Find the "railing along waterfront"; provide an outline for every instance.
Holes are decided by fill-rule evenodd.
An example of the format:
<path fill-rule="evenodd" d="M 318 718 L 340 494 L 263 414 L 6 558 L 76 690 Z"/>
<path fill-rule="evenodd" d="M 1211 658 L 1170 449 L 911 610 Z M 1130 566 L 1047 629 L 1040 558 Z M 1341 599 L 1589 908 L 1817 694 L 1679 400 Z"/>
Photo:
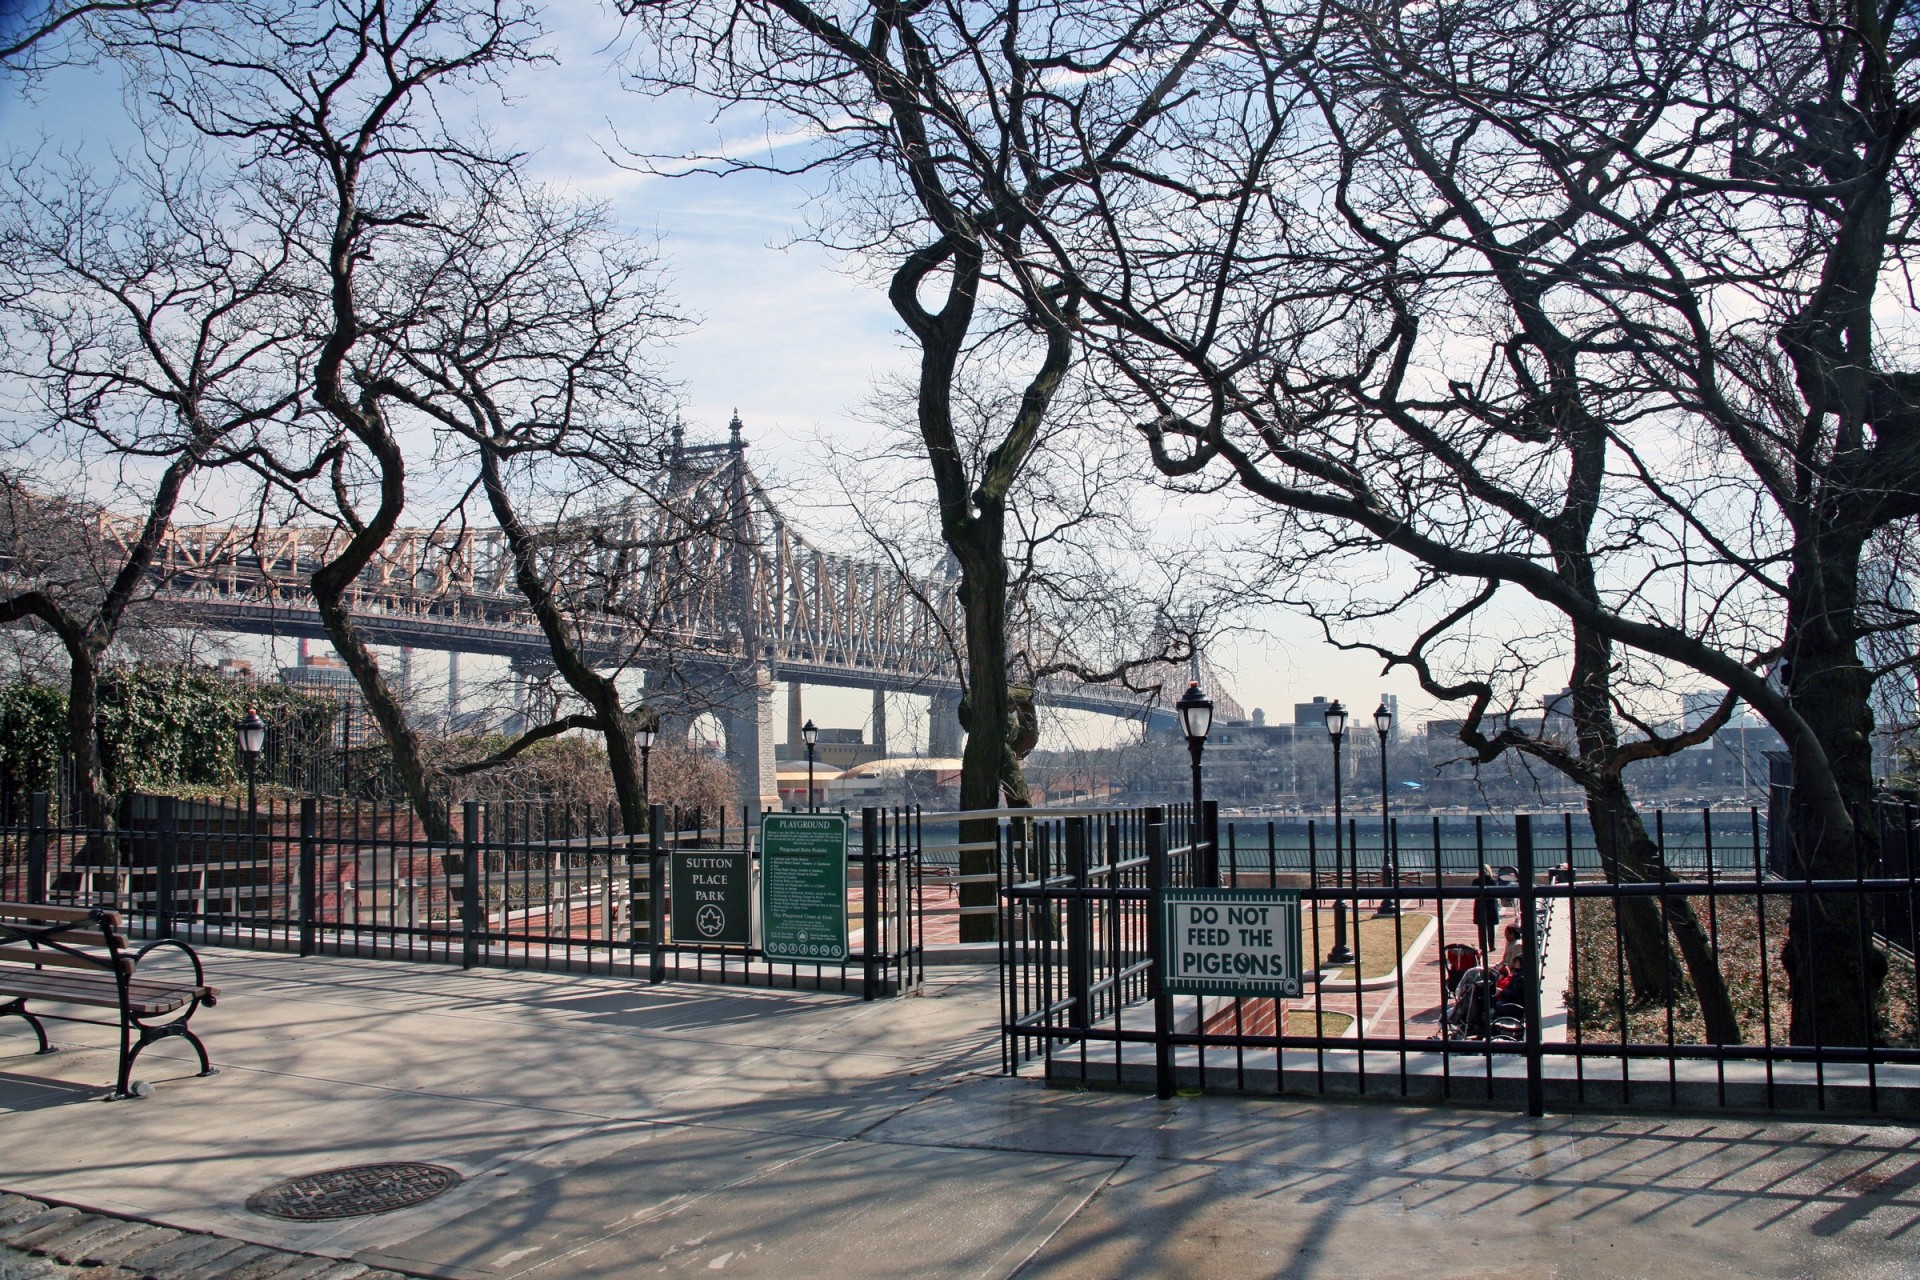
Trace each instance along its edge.
<path fill-rule="evenodd" d="M 1915 814 L 1910 806 L 1883 806 L 1880 864 L 1839 880 L 1780 874 L 1759 813 L 1689 815 L 1693 851 L 1662 871 L 1624 867 L 1580 846 L 1571 816 L 1520 815 L 1479 825 L 1512 833 L 1508 840 L 1457 848 L 1429 817 L 1390 824 L 1387 849 L 1355 843 L 1356 831 L 1313 822 L 1296 850 L 1268 823 L 1222 822 L 1218 853 L 1165 811 L 1149 810 L 1137 830 L 1117 837 L 1099 813 L 1065 818 L 1027 860 L 1009 859 L 1000 885 L 1004 1065 L 1082 1086 L 1220 1089 L 1474 1101 L 1527 1108 L 1711 1108 L 1920 1115 L 1920 991 L 1916 991 Z M 1217 889 L 1270 897 L 1298 894 L 1301 971 L 1297 997 L 1172 993 L 1165 989 L 1157 890 Z M 1819 912 L 1840 955 L 1787 972 L 1788 936 Z M 1486 1009 L 1462 1008 L 1461 990 L 1485 987 Z M 1659 847 L 1676 821 L 1656 813 L 1650 833 Z M 1512 926 L 1511 966 L 1500 965 Z"/>

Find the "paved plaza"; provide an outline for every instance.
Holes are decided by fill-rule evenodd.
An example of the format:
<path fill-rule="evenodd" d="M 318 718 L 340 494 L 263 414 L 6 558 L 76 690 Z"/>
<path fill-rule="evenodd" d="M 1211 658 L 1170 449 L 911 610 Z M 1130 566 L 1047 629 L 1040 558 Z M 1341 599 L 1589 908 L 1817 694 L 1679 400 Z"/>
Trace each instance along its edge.
<path fill-rule="evenodd" d="M 101 1101 L 112 1067 L 110 1029 L 55 1024 L 62 1053 L 40 1058 L 18 1020 L 0 1021 L 0 1190 L 225 1239 L 174 1245 L 175 1257 L 208 1257 L 203 1274 L 309 1275 L 395 1274 L 488 1279 L 675 1274 L 805 1277 L 910 1276 L 1583 1276 L 1920 1277 L 1920 1129 L 1744 1118 L 1578 1115 L 1531 1120 L 1503 1111 L 1221 1096 L 1173 1099 L 1059 1090 L 998 1076 L 997 997 L 990 968 L 935 967 L 925 996 L 869 1003 L 837 994 L 635 984 L 628 980 L 208 950 L 209 971 L 224 997 L 199 1020 L 222 1074 L 198 1080 L 177 1042 L 156 1047 L 137 1072 L 157 1087 L 145 1101 Z M 431 1162 L 463 1174 L 462 1184 L 423 1204 L 380 1215 L 301 1224 L 249 1212 L 248 1197 L 282 1178 L 388 1159 Z M 0 1254 L 18 1276 L 57 1274 L 50 1263 Z M 273 1272 L 268 1248 L 309 1255 Z"/>

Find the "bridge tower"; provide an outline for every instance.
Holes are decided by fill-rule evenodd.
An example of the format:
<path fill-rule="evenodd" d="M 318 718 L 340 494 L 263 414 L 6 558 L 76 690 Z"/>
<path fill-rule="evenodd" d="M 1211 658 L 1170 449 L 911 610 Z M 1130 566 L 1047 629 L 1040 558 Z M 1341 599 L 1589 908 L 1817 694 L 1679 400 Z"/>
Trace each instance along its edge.
<path fill-rule="evenodd" d="M 739 665 L 728 673 L 720 701 L 728 764 L 736 778 L 740 807 L 754 818 L 763 809 L 780 807 L 775 757 L 774 672 L 758 622 L 755 538 L 742 422 L 736 410 L 729 423 L 729 496 L 733 543 L 730 567 L 730 594 L 741 654 Z"/>
<path fill-rule="evenodd" d="M 954 758 L 962 755 L 964 733 L 959 719 L 960 692 L 956 690 L 951 692 L 934 692 L 929 697 L 929 711 L 927 756 L 937 758 Z M 957 584 L 960 577 L 960 567 L 957 559 L 949 549 L 944 558 L 943 571 L 948 584 Z"/>
<path fill-rule="evenodd" d="M 954 692 L 935 692 L 929 696 L 929 718 L 928 755 L 932 757 L 959 757 L 963 748 L 963 732 L 959 717 L 960 693 Z"/>

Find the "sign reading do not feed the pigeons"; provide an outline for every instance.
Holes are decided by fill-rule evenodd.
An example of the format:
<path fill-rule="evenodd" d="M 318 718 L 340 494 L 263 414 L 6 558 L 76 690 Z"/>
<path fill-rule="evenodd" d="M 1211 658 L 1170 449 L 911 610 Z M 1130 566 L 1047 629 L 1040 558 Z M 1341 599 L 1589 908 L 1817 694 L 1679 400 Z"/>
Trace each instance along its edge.
<path fill-rule="evenodd" d="M 1170 994 L 1300 997 L 1303 987 L 1300 894 L 1293 890 L 1243 889 L 1168 889 L 1159 894 L 1163 929 L 1162 986 Z"/>
<path fill-rule="evenodd" d="M 823 963 L 844 962 L 850 955 L 848 924 L 847 821 L 843 814 L 766 814 L 762 816 L 761 887 L 762 952 L 767 959 Z"/>

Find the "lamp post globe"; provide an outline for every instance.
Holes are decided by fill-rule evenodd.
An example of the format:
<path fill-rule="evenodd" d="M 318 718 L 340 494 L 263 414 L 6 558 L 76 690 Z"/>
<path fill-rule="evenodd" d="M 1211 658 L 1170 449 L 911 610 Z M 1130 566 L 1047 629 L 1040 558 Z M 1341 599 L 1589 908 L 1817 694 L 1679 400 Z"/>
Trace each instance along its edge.
<path fill-rule="evenodd" d="M 1190 856 L 1198 862 L 1202 828 L 1202 757 L 1206 739 L 1209 734 L 1214 705 L 1201 690 L 1195 679 L 1188 686 L 1176 705 L 1190 754 L 1192 790 L 1189 841 Z M 1198 864 L 1205 869 L 1201 881 L 1209 887 L 1218 887 L 1218 850 L 1211 850 L 1204 863 Z"/>
<path fill-rule="evenodd" d="M 1380 746 L 1382 842 L 1382 876 L 1383 896 L 1376 914 L 1382 916 L 1397 915 L 1401 910 L 1397 895 L 1398 882 L 1397 849 L 1390 830 L 1389 799 L 1389 785 L 1387 747 L 1393 728 L 1394 715 L 1384 699 L 1373 715 Z"/>
<path fill-rule="evenodd" d="M 1335 890 L 1344 888 L 1344 873 L 1343 866 L 1341 750 L 1348 723 L 1348 711 L 1338 699 L 1326 708 L 1324 719 L 1333 749 Z M 1337 897 L 1334 908 L 1335 926 L 1332 947 L 1325 960 L 1329 966 L 1343 967 L 1354 965 L 1354 952 L 1349 948 L 1347 928 L 1347 903 Z"/>
<path fill-rule="evenodd" d="M 816 810 L 815 796 L 814 759 L 818 730 L 813 721 L 809 718 L 802 726 L 801 733 L 805 749 L 807 762 L 807 811 L 812 812 Z"/>
<path fill-rule="evenodd" d="M 238 725 L 236 735 L 238 749 L 244 761 L 247 774 L 249 813 L 254 812 L 256 803 L 256 782 L 258 757 L 263 749 L 267 731 L 267 726 L 254 707 L 248 707 L 245 715 Z"/>
<path fill-rule="evenodd" d="M 650 784 L 650 752 L 658 738 L 659 724 L 657 719 L 649 715 L 641 721 L 634 735 L 635 744 L 641 753 L 643 806 L 651 806 Z"/>

